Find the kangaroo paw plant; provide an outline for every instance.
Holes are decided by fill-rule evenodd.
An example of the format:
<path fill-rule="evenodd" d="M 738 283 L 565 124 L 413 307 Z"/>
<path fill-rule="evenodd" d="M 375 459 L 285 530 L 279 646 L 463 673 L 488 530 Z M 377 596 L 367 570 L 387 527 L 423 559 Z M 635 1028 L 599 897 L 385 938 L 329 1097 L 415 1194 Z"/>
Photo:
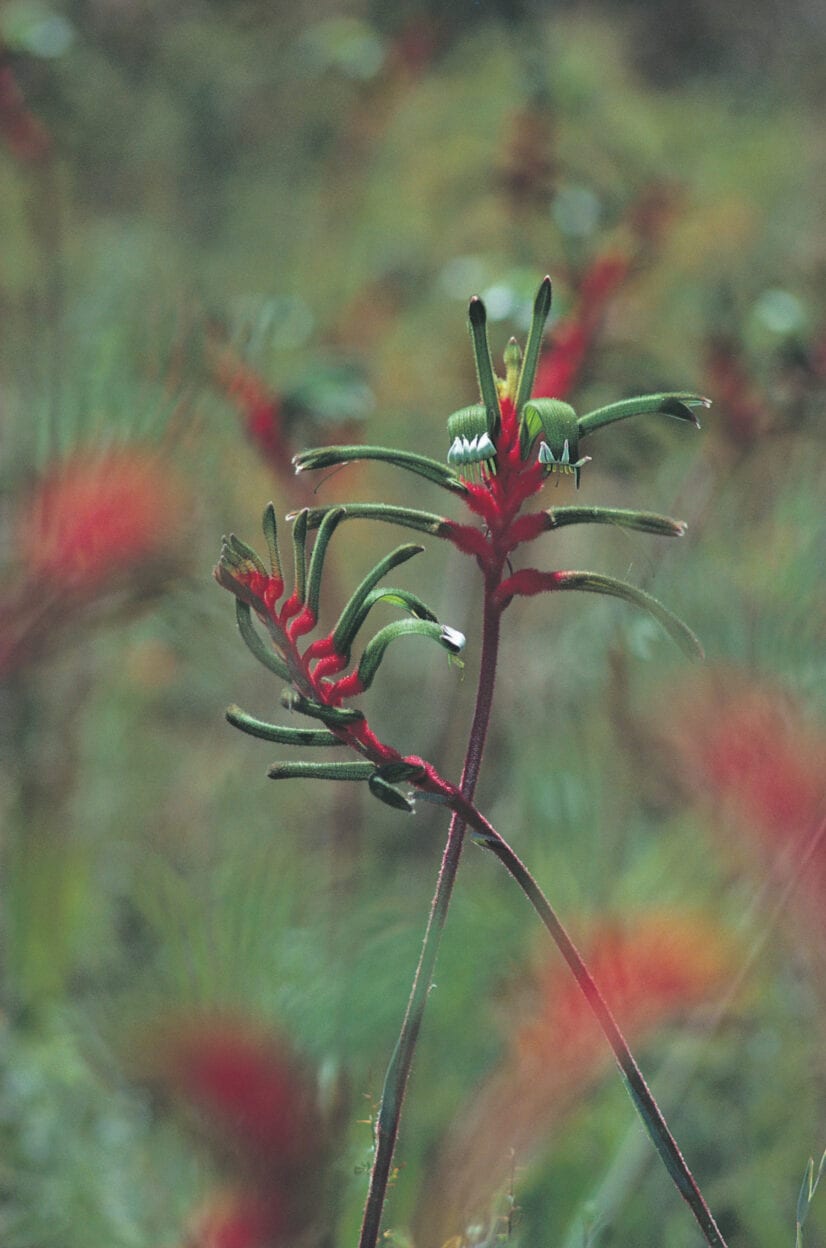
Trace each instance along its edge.
<path fill-rule="evenodd" d="M 504 354 L 504 378 L 495 375 L 488 344 L 485 306 L 478 297 L 470 300 L 469 323 L 479 385 L 479 401 L 449 416 L 447 462 L 383 447 L 344 445 L 303 452 L 293 462 L 300 473 L 366 460 L 382 461 L 423 478 L 467 508 L 463 522 L 430 512 L 383 503 L 359 503 L 304 509 L 292 516 L 293 586 L 286 591 L 272 503 L 263 514 L 268 564 L 236 536 L 225 538 L 215 576 L 235 596 L 238 627 L 244 641 L 258 661 L 284 683 L 281 704 L 308 720 L 306 726 L 268 724 L 231 706 L 228 721 L 248 734 L 288 746 L 333 748 L 347 757 L 333 761 L 281 761 L 269 768 L 270 777 L 366 782 L 372 795 L 401 812 L 412 812 L 417 795 L 444 803 L 452 813 L 422 948 L 400 1034 L 387 1071 L 376 1124 L 375 1150 L 359 1248 L 374 1248 L 381 1232 L 381 1220 L 406 1086 L 466 834 L 497 857 L 520 886 L 566 960 L 610 1044 L 635 1105 L 674 1183 L 689 1205 L 709 1246 L 726 1244 L 603 997 L 539 885 L 502 836 L 473 804 L 492 707 L 502 616 L 516 596 L 575 589 L 619 598 L 651 614 L 689 657 L 702 657 L 701 645 L 690 629 L 658 600 L 628 582 L 591 571 L 512 567 L 515 550 L 552 530 L 577 523 L 610 524 L 662 536 L 681 536 L 685 527 L 680 521 L 649 512 L 585 506 L 527 509 L 553 474 L 579 477 L 590 458 L 579 446 L 606 425 L 640 414 L 661 414 L 698 427 L 696 409 L 709 401 L 692 393 L 663 393 L 623 400 L 578 416 L 570 405 L 552 397 L 531 397 L 550 303 L 552 285 L 546 276 L 538 291 L 525 351 L 511 338 Z M 351 704 L 371 687 L 389 644 L 404 636 L 422 636 L 455 656 L 465 647 L 465 636 L 441 622 L 416 594 L 384 583 L 389 574 L 424 549 L 412 543 L 399 546 L 378 563 L 352 593 L 331 633 L 310 639 L 317 626 L 324 561 L 333 533 L 343 522 L 358 517 L 382 521 L 450 542 L 479 565 L 484 590 L 478 687 L 460 782 L 446 779 L 431 761 L 407 754 L 375 735 L 362 708 Z M 381 601 L 397 606 L 404 615 L 361 644 L 359 638 L 374 605 Z"/>

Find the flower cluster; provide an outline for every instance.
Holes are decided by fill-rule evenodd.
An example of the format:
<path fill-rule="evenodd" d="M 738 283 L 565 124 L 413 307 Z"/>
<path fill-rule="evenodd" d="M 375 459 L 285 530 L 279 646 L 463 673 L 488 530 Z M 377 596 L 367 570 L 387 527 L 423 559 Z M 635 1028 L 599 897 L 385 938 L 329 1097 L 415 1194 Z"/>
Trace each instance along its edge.
<path fill-rule="evenodd" d="M 400 546 L 377 565 L 354 592 L 332 632 L 301 649 L 300 639 L 317 627 L 322 568 L 331 536 L 343 521 L 360 517 L 390 523 L 450 541 L 462 552 L 475 558 L 483 574 L 489 610 L 499 617 L 515 596 L 562 590 L 580 590 L 622 598 L 651 613 L 689 656 L 703 653 L 693 632 L 655 598 L 625 581 L 590 571 L 545 571 L 532 567 L 512 571 L 511 558 L 517 547 L 555 529 L 578 523 L 608 524 L 664 536 L 681 536 L 685 524 L 655 513 L 613 508 L 570 506 L 524 511 L 552 474 L 573 476 L 578 487 L 582 469 L 591 457 L 580 454 L 580 443 L 603 427 L 638 414 L 662 414 L 697 426 L 695 408 L 709 402 L 692 393 L 665 393 L 626 399 L 578 416 L 570 405 L 556 398 L 532 396 L 545 327 L 551 304 L 551 282 L 546 277 L 538 291 L 525 352 L 511 339 L 504 354 L 505 377 L 494 374 L 487 335 L 485 306 L 480 298 L 470 300 L 469 319 L 481 400 L 449 417 L 447 463 L 420 454 L 367 445 L 330 446 L 301 453 L 293 459 L 297 473 L 368 460 L 381 461 L 417 475 L 465 502 L 472 520 L 464 524 L 432 512 L 381 503 L 357 503 L 304 509 L 293 515 L 294 588 L 286 598 L 277 539 L 274 507 L 270 504 L 263 519 L 270 560 L 269 570 L 250 547 L 234 536 L 225 539 L 215 577 L 236 596 L 239 630 L 254 656 L 289 685 L 283 705 L 321 722 L 323 728 L 297 729 L 262 723 L 233 707 L 227 715 L 238 728 L 270 741 L 309 746 L 352 746 L 365 760 L 357 763 L 284 763 L 271 768 L 273 778 L 306 777 L 368 781 L 372 793 L 395 806 L 410 810 L 410 800 L 394 786 L 407 780 L 419 789 L 445 793 L 445 783 L 419 759 L 406 759 L 373 735 L 360 710 L 342 705 L 369 688 L 390 642 L 403 635 L 424 635 L 455 655 L 464 647 L 464 636 L 439 623 L 429 607 L 409 591 L 381 586 L 384 576 L 423 548 L 411 545 Z M 374 604 L 383 600 L 400 607 L 409 617 L 382 628 L 367 645 L 355 669 L 348 672 L 354 640 Z M 253 615 L 269 633 L 268 645 L 257 630 Z M 309 533 L 317 535 L 308 555 Z"/>

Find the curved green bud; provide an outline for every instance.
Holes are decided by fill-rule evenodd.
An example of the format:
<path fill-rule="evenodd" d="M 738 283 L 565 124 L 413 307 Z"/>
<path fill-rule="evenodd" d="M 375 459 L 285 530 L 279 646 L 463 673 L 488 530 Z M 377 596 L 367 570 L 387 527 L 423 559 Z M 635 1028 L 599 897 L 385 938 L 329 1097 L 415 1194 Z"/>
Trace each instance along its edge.
<path fill-rule="evenodd" d="M 281 696 L 281 705 L 286 708 L 319 720 L 333 727 L 342 727 L 363 720 L 365 715 L 358 709 L 333 707 L 308 699 L 293 689 L 286 689 Z"/>
<path fill-rule="evenodd" d="M 552 289 L 550 277 L 546 276 L 540 286 L 535 299 L 532 320 L 519 379 L 515 402 L 517 413 L 521 412 L 531 395 L 543 339 L 545 324 L 551 309 L 552 299 Z"/>
<path fill-rule="evenodd" d="M 700 427 L 698 417 L 692 409 L 699 406 L 708 408 L 712 401 L 702 396 L 686 392 L 673 393 L 662 393 L 626 399 L 594 410 L 580 417 L 578 421 L 580 436 L 585 436 L 606 425 L 632 416 L 644 414 L 663 414 L 693 424 L 696 428 Z"/>
<path fill-rule="evenodd" d="M 277 577 L 283 583 L 283 574 L 277 536 L 277 525 L 274 504 L 270 502 L 263 513 L 262 527 L 268 550 L 272 575 Z"/>
<path fill-rule="evenodd" d="M 503 356 L 506 371 L 505 380 L 505 393 L 515 402 L 518 389 L 518 383 L 522 365 L 523 355 L 522 350 L 515 337 L 511 337 L 506 346 Z"/>
<path fill-rule="evenodd" d="M 336 643 L 336 648 L 339 653 L 349 655 L 352 644 L 370 611 L 378 602 L 384 602 L 407 611 L 412 617 L 437 623 L 437 616 L 418 596 L 407 590 L 396 588 L 376 587 L 368 593 L 362 602 L 357 614 L 354 619 L 349 634 L 342 634 L 339 640 L 346 648 L 341 650 Z"/>
<path fill-rule="evenodd" d="M 294 515 L 292 535 L 294 553 L 294 592 L 300 602 L 304 603 L 306 599 L 306 566 L 307 509 L 303 509 Z"/>
<path fill-rule="evenodd" d="M 467 486 L 454 471 L 443 463 L 415 453 L 378 447 L 377 446 L 332 446 L 302 452 L 293 458 L 296 473 L 327 468 L 362 460 L 375 460 L 408 470 L 454 492 L 466 494 Z"/>
<path fill-rule="evenodd" d="M 375 772 L 368 780 L 368 786 L 372 795 L 387 805 L 396 810 L 411 814 L 415 811 L 414 803 L 390 783 Z"/>
<path fill-rule="evenodd" d="M 635 586 L 618 579 L 591 572 L 571 571 L 557 573 L 554 588 L 562 590 L 580 590 L 620 598 L 648 612 L 688 657 L 692 659 L 704 659 L 704 651 L 700 641 L 688 626 L 653 596 Z"/>
<path fill-rule="evenodd" d="M 544 513 L 548 517 L 547 529 L 557 529 L 571 524 L 592 523 L 615 525 L 619 527 L 658 535 L 679 537 L 684 535 L 687 527 L 685 522 L 654 513 L 615 508 L 563 506 L 549 509 Z"/>
<path fill-rule="evenodd" d="M 374 765 L 367 762 L 335 763 L 294 762 L 296 763 L 276 763 L 270 766 L 267 773 L 268 777 L 275 780 L 301 778 L 326 780 L 365 781 L 370 779 L 374 772 Z"/>
<path fill-rule="evenodd" d="M 316 747 L 333 747 L 345 744 L 333 733 L 323 729 L 318 730 L 287 727 L 268 723 L 246 713 L 238 706 L 233 704 L 227 708 L 225 714 L 228 722 L 248 735 L 271 742 L 282 744 Z"/>
<path fill-rule="evenodd" d="M 326 551 L 333 533 L 345 514 L 344 507 L 337 507 L 327 512 L 319 527 L 311 556 L 307 578 L 307 605 L 314 617 L 318 619 L 321 578 Z M 304 517 L 304 531 L 306 536 L 307 528 L 307 514 L 306 509 L 301 513 Z"/>
<path fill-rule="evenodd" d="M 399 547 L 384 558 L 368 573 L 354 591 L 344 608 L 333 631 L 333 647 L 338 654 L 349 654 L 352 641 L 363 620 L 362 609 L 366 600 L 373 589 L 390 570 L 406 562 L 425 549 L 418 545 L 408 544 Z"/>
<path fill-rule="evenodd" d="M 290 680 L 291 676 L 285 660 L 271 648 L 266 646 L 253 624 L 251 609 L 249 605 L 236 597 L 236 621 L 242 638 L 250 651 L 264 666 L 284 680 Z"/>
<path fill-rule="evenodd" d="M 445 517 L 415 509 L 375 503 L 344 504 L 344 520 L 355 519 L 365 519 L 382 521 L 395 524 L 435 536 L 442 536 L 444 528 L 450 524 Z M 308 509 L 307 520 L 308 531 L 318 528 L 325 516 L 338 505 Z M 296 513 L 292 513 L 286 518 L 290 519 Z"/>
<path fill-rule="evenodd" d="M 393 640 L 406 635 L 421 635 L 436 641 L 453 655 L 460 653 L 465 645 L 465 636 L 456 630 L 434 622 L 414 619 L 393 622 L 380 630 L 367 645 L 358 666 L 358 677 L 364 689 L 369 688 L 383 659 L 388 646 Z"/>
<path fill-rule="evenodd" d="M 487 334 L 487 316 L 484 303 L 478 296 L 474 296 L 469 302 L 469 325 L 481 398 L 487 413 L 487 433 L 492 437 L 498 433 L 501 417 L 497 385 L 492 363 Z"/>

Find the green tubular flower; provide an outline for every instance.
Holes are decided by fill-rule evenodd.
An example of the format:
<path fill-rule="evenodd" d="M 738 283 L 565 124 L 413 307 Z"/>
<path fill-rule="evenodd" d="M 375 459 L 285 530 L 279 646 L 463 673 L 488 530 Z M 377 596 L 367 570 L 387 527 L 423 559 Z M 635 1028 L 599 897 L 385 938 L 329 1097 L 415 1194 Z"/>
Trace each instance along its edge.
<path fill-rule="evenodd" d="M 338 763 L 290 762 L 291 763 L 276 763 L 270 766 L 267 773 L 268 777 L 275 780 L 300 778 L 305 779 L 316 779 L 340 781 L 368 781 L 376 770 L 372 763 L 355 762 L 351 763 L 342 762 Z"/>
<path fill-rule="evenodd" d="M 233 704 L 227 708 L 225 715 L 228 722 L 248 735 L 277 744 L 287 744 L 311 747 L 340 747 L 345 743 L 333 733 L 325 729 L 315 730 L 274 725 L 247 714 L 239 707 Z"/>
<path fill-rule="evenodd" d="M 406 635 L 421 635 L 437 642 L 452 655 L 460 654 L 465 645 L 465 637 L 456 630 L 440 624 L 423 620 L 411 619 L 397 621 L 386 626 L 377 633 L 367 645 L 358 666 L 358 678 L 363 689 L 369 688 L 383 659 L 388 646 L 393 640 Z"/>
<path fill-rule="evenodd" d="M 423 547 L 411 543 L 399 547 L 378 563 L 364 578 L 353 593 L 345 606 L 333 631 L 333 648 L 339 655 L 349 654 L 353 640 L 366 614 L 363 610 L 365 602 L 371 593 L 387 573 L 423 551 Z"/>
<path fill-rule="evenodd" d="M 431 513 L 404 507 L 385 504 L 363 503 L 343 505 L 343 520 L 360 519 L 375 520 L 390 523 L 435 536 L 445 536 L 450 527 L 449 521 L 444 517 Z M 308 531 L 318 528 L 324 518 L 334 507 L 310 508 L 307 513 L 307 523 Z M 292 519 L 296 513 L 288 513 L 287 520 Z"/>
<path fill-rule="evenodd" d="M 679 537 L 685 534 L 687 527 L 685 522 L 655 513 L 614 508 L 562 506 L 549 509 L 544 513 L 547 518 L 547 528 L 551 530 L 575 524 L 586 523 L 605 524 L 657 535 Z"/>
<path fill-rule="evenodd" d="M 291 676 L 286 662 L 282 656 L 266 645 L 258 633 L 252 620 L 251 608 L 247 603 L 236 597 L 236 618 L 239 631 L 245 643 L 250 651 L 259 662 L 283 680 L 290 680 Z"/>
<path fill-rule="evenodd" d="M 447 489 L 461 494 L 466 492 L 466 485 L 451 468 L 440 462 L 414 453 L 373 446 L 330 446 L 303 452 L 293 458 L 296 473 L 327 468 L 362 460 L 374 460 L 388 463 L 415 473 Z"/>
<path fill-rule="evenodd" d="M 334 531 L 345 515 L 345 507 L 336 507 L 329 510 L 320 524 L 312 552 L 307 577 L 307 591 L 306 604 L 314 618 L 318 619 L 321 581 L 324 560 L 329 542 Z M 305 536 L 308 528 L 308 514 L 306 509 L 299 514 L 303 517 L 303 526 Z"/>
<path fill-rule="evenodd" d="M 359 709 L 334 707 L 306 698 L 295 690 L 291 688 L 284 691 L 281 696 L 281 705 L 288 709 L 321 721 L 331 727 L 344 727 L 364 720 L 364 714 Z"/>

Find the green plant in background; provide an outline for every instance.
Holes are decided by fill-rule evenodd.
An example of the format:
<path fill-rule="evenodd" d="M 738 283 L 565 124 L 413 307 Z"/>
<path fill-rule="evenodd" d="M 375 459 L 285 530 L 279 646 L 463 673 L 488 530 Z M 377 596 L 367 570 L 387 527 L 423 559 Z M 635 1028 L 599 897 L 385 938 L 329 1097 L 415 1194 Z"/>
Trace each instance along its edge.
<path fill-rule="evenodd" d="M 495 695 L 502 615 L 516 596 L 575 589 L 621 598 L 649 612 L 690 657 L 701 657 L 702 650 L 692 631 L 657 600 L 626 581 L 587 571 L 542 571 L 534 567 L 513 570 L 511 559 L 518 547 L 566 524 L 601 523 L 667 536 L 681 536 L 685 525 L 666 516 L 631 510 L 566 506 L 531 512 L 524 510 L 552 474 L 578 475 L 588 458 L 579 455 L 579 440 L 613 422 L 644 413 L 664 414 L 697 425 L 694 408 L 709 401 L 692 393 L 665 393 L 609 404 L 578 418 L 572 407 L 552 397 L 532 397 L 546 320 L 551 306 L 551 282 L 546 277 L 537 293 L 525 353 L 512 338 L 505 352 L 505 378 L 495 376 L 488 345 L 485 304 L 477 297 L 470 302 L 469 319 L 481 401 L 450 416 L 448 465 L 422 455 L 374 446 L 336 446 L 300 453 L 293 462 L 299 472 L 373 459 L 404 469 L 462 499 L 477 523 L 459 523 L 433 513 L 381 503 L 349 504 L 302 510 L 293 516 L 294 584 L 287 598 L 272 503 L 263 516 L 270 566 L 234 534 L 225 540 L 215 576 L 235 596 L 238 627 L 246 645 L 263 666 L 288 683 L 281 704 L 322 727 L 267 724 L 231 706 L 228 720 L 251 737 L 302 747 L 349 748 L 360 761 L 276 762 L 267 773 L 275 780 L 298 778 L 366 782 L 372 795 L 402 812 L 411 813 L 417 796 L 446 805 L 452 815 L 422 949 L 399 1038 L 387 1072 L 377 1117 L 375 1152 L 361 1235 L 361 1248 L 373 1248 L 378 1239 L 406 1088 L 466 835 L 497 856 L 522 889 L 562 953 L 610 1043 L 634 1103 L 677 1188 L 688 1203 L 709 1246 L 720 1248 L 726 1243 L 596 983 L 533 876 L 473 803 Z M 317 627 L 324 561 L 334 532 L 345 520 L 360 518 L 386 522 L 445 539 L 475 559 L 483 577 L 482 646 L 475 708 L 459 785 L 446 780 L 430 760 L 404 754 L 378 737 L 360 709 L 343 705 L 370 688 L 390 643 L 408 634 L 427 637 L 455 656 L 464 649 L 465 636 L 438 621 L 433 611 L 415 594 L 381 585 L 387 574 L 423 549 L 404 545 L 378 563 L 355 590 L 331 632 L 305 645 L 301 640 Z M 401 608 L 410 617 L 383 627 L 364 647 L 356 666 L 350 671 L 355 641 L 373 606 L 383 600 Z M 308 559 L 307 537 L 317 533 Z M 256 620 L 267 630 L 266 642 L 257 629 Z"/>

